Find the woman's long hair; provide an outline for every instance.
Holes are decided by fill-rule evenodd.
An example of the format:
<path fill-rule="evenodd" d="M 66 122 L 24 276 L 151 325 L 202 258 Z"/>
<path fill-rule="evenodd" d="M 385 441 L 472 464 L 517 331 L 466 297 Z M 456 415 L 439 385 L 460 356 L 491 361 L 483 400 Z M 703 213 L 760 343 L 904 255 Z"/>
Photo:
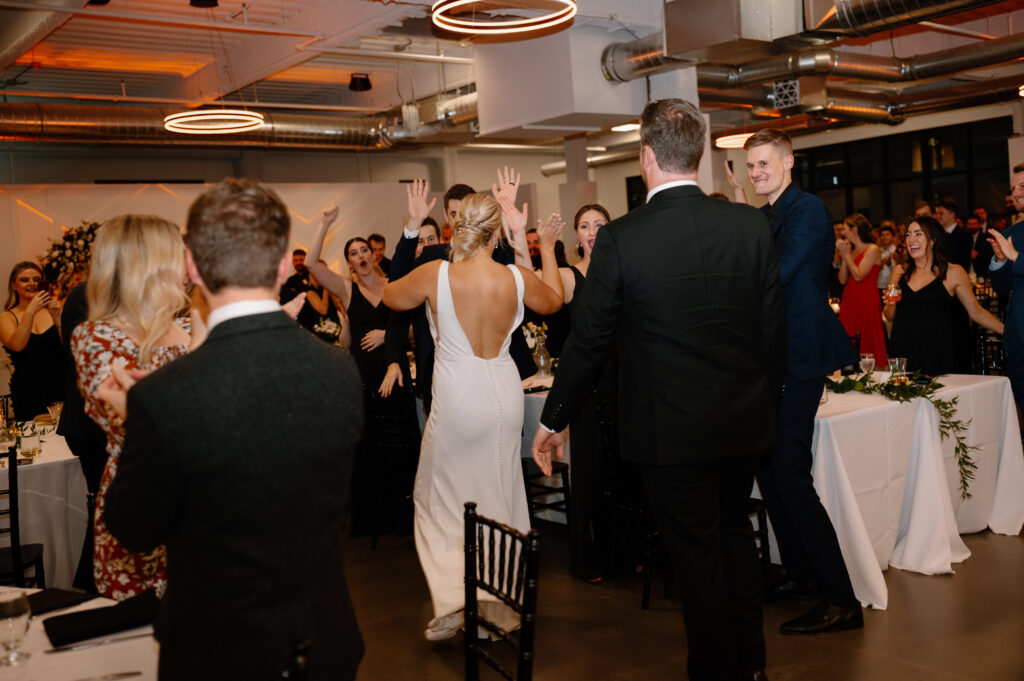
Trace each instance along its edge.
<path fill-rule="evenodd" d="M 948 271 L 949 263 L 943 251 L 940 241 L 943 237 L 944 231 L 939 223 L 933 217 L 922 216 L 910 220 L 908 226 L 916 222 L 921 228 L 932 245 L 932 270 L 940 280 L 944 280 Z M 908 257 L 904 274 L 901 278 L 901 282 L 907 282 L 916 269 L 916 265 L 913 258 Z"/>
<path fill-rule="evenodd" d="M 89 320 L 117 318 L 135 333 L 140 343 L 139 367 L 146 367 L 158 341 L 168 332 L 177 312 L 188 304 L 182 285 L 184 266 L 184 243 L 178 227 L 161 217 L 142 215 L 123 215 L 105 221 L 98 231 L 92 249 L 91 269 L 86 291 L 89 305 Z"/>
<path fill-rule="evenodd" d="M 370 258 L 372 261 L 372 248 L 368 240 L 360 236 L 351 238 L 347 241 L 344 247 L 344 255 L 346 263 L 350 265 L 348 261 L 348 254 L 350 246 L 354 243 L 358 242 L 364 244 L 369 248 L 371 253 Z M 371 264 L 375 273 L 382 278 L 387 278 L 387 276 L 380 267 L 374 260 Z M 359 280 L 359 275 L 350 267 L 352 278 L 357 281 Z"/>
<path fill-rule="evenodd" d="M 859 239 L 864 245 L 875 243 L 874 237 L 871 232 L 872 226 L 869 220 L 862 214 L 856 213 L 847 217 L 844 222 L 856 231 Z"/>
<path fill-rule="evenodd" d="M 470 194 L 463 199 L 456 215 L 451 244 L 451 261 L 456 262 L 476 254 L 481 248 L 486 247 L 497 230 L 501 230 L 500 239 L 509 244 L 513 243 L 510 230 L 503 217 L 501 207 L 493 197 L 483 194 Z M 523 254 L 517 250 L 517 254 Z"/>
<path fill-rule="evenodd" d="M 8 296 L 4 308 L 5 311 L 15 308 L 19 303 L 19 295 L 15 289 L 14 283 L 20 273 L 28 269 L 35 269 L 43 280 L 40 284 L 40 291 L 44 290 L 45 282 L 45 276 L 41 268 L 36 263 L 29 261 L 20 261 L 13 267 L 9 277 L 8 290 Z"/>

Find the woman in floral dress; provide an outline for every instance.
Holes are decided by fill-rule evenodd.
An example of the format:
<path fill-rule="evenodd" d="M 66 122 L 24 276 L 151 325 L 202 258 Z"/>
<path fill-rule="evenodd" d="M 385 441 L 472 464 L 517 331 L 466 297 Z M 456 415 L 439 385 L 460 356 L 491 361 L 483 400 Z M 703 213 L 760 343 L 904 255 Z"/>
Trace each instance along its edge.
<path fill-rule="evenodd" d="M 90 320 L 77 326 L 70 341 L 78 372 L 79 387 L 85 399 L 85 411 L 106 433 L 108 458 L 96 500 L 94 567 L 96 586 L 100 594 L 120 601 L 152 588 L 161 598 L 166 587 L 166 558 L 163 546 L 145 554 L 128 551 L 107 530 L 104 519 L 105 495 L 116 474 L 124 436 L 123 421 L 100 396 L 104 382 L 111 385 L 111 362 L 121 362 L 128 370 L 151 371 L 187 353 L 200 340 L 198 332 L 193 337 L 189 320 L 178 316 L 189 304 L 184 292 L 184 245 L 177 226 L 155 216 L 122 216 L 109 220 L 99 229 L 93 248 L 91 272 L 87 287 Z"/>

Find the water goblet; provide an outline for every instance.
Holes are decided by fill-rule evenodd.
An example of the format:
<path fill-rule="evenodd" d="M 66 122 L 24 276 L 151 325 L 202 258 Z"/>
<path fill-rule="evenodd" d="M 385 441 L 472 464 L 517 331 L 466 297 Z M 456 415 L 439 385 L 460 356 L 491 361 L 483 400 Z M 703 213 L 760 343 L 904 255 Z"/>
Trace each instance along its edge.
<path fill-rule="evenodd" d="M 0 643 L 3 647 L 6 654 L 0 658 L 0 666 L 10 666 L 20 664 L 31 656 L 27 653 L 16 650 L 26 635 L 29 627 L 31 612 L 27 596 L 23 592 L 13 591 L 0 593 Z"/>
<path fill-rule="evenodd" d="M 870 373 L 873 371 L 875 364 L 875 358 L 873 353 L 861 353 L 859 364 L 861 370 L 865 375 Z"/>

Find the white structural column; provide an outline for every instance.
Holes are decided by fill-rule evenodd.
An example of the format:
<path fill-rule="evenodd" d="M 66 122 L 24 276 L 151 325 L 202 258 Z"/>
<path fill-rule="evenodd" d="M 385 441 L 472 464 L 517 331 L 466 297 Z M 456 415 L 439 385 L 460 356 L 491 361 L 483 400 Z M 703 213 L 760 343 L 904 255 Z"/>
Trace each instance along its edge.
<path fill-rule="evenodd" d="M 566 182 L 559 185 L 559 206 L 561 214 L 566 223 L 566 229 L 562 240 L 567 244 L 575 243 L 572 234 L 572 218 L 581 206 L 597 202 L 597 183 L 589 179 L 589 170 L 587 166 L 587 139 L 583 133 L 564 139 L 564 150 L 566 165 Z"/>

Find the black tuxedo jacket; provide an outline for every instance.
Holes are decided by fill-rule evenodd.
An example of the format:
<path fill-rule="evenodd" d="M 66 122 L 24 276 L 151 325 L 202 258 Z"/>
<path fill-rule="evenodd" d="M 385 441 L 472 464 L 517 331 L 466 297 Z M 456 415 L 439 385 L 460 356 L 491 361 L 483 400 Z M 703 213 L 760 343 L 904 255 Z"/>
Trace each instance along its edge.
<path fill-rule="evenodd" d="M 580 304 L 541 421 L 555 431 L 564 428 L 594 382 L 613 339 L 617 340 L 620 438 L 624 459 L 661 465 L 713 460 L 767 450 L 774 444 L 776 428 L 775 403 L 785 364 L 785 333 L 778 261 L 767 219 L 752 207 L 708 198 L 695 185 L 662 189 L 644 206 L 602 227 L 598 235 Z"/>
<path fill-rule="evenodd" d="M 295 644 L 309 641 L 310 680 L 353 679 L 364 649 L 346 584 L 342 555 L 342 520 L 349 489 L 353 452 L 363 424 L 361 382 L 355 363 L 346 353 L 313 337 L 280 311 L 231 319 L 218 325 L 198 350 L 164 366 L 129 390 L 125 441 L 116 479 L 108 491 L 105 516 L 110 530 L 128 549 L 145 551 L 166 543 L 168 562 L 168 591 L 157 622 L 161 681 L 196 679 L 279 679 Z"/>

